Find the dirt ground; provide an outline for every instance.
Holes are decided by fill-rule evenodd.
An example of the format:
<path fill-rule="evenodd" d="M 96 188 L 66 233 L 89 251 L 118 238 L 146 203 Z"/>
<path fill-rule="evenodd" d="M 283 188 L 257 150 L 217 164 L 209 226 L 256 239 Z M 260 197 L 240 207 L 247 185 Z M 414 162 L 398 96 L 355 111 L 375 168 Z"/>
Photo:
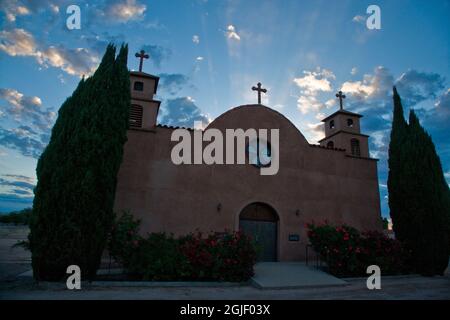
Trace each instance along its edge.
<path fill-rule="evenodd" d="M 20 274 L 31 269 L 29 252 L 20 247 L 10 248 L 18 241 L 26 239 L 28 232 L 28 228 L 23 226 L 0 225 L 0 299 L 109 299 L 130 299 L 134 300 L 147 299 L 166 299 L 170 300 L 195 299 L 220 299 L 231 300 L 264 299 L 364 299 L 441 299 L 450 300 L 450 276 L 430 277 L 411 276 L 397 277 L 381 277 L 381 290 L 369 290 L 366 286 L 366 279 L 362 278 L 346 280 L 349 285 L 338 287 L 262 290 L 252 286 L 210 287 L 141 287 L 92 286 L 83 283 L 81 290 L 67 290 L 63 284 L 45 285 L 36 285 L 30 277 L 16 277 Z"/>

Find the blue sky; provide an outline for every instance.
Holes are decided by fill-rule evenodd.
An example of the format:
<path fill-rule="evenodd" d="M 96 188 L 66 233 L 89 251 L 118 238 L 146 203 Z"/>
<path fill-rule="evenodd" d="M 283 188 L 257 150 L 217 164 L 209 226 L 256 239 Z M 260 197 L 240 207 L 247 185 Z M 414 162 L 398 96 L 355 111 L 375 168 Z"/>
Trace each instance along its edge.
<path fill-rule="evenodd" d="M 59 106 L 72 92 L 83 74 L 87 75 L 94 70 L 108 42 L 127 42 L 130 47 L 129 68 L 136 69 L 138 65 L 133 53 L 143 48 L 151 54 L 151 60 L 144 62 L 144 71 L 161 76 L 158 98 L 163 101 L 159 122 L 177 125 L 192 125 L 194 120 L 209 121 L 231 108 L 243 104 L 256 102 L 255 94 L 249 89 L 259 81 L 269 90 L 262 102 L 287 116 L 302 132 L 310 143 L 316 143 L 323 135 L 320 119 L 337 110 L 335 92 L 342 90 L 348 96 L 344 103 L 346 109 L 363 114 L 362 131 L 370 135 L 371 156 L 378 158 L 382 215 L 388 216 L 386 180 L 387 176 L 387 155 L 392 105 L 392 85 L 397 85 L 406 111 L 413 107 L 435 142 L 447 180 L 450 184 L 450 70 L 449 65 L 450 1 L 388 1 L 248 0 L 234 1 L 192 0 L 174 1 L 112 0 L 95 2 L 55 0 L 0 0 L 0 212 L 31 206 L 36 162 L 47 142 Z M 81 10 L 81 30 L 68 30 L 66 26 L 66 8 L 71 4 L 78 4 Z M 377 4 L 381 10 L 381 30 L 370 30 L 366 28 L 367 6 Z"/>

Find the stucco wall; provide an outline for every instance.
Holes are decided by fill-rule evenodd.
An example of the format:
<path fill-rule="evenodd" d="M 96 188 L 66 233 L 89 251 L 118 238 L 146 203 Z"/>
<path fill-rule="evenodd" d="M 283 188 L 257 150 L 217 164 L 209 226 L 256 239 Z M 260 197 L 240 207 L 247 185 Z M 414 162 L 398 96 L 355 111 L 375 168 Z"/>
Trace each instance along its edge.
<path fill-rule="evenodd" d="M 304 224 L 313 221 L 320 222 L 326 219 L 334 223 L 347 223 L 362 230 L 381 229 L 381 222 L 376 161 L 349 157 L 343 152 L 311 146 L 291 122 L 277 112 L 262 106 L 242 106 L 226 112 L 208 126 L 222 130 L 229 128 L 263 128 L 280 130 L 280 167 L 278 173 L 272 176 L 262 176 L 259 169 L 251 165 L 174 165 L 170 159 L 171 149 L 177 143 L 169 141 L 173 129 L 158 127 L 153 131 L 130 130 L 125 148 L 124 159 L 119 174 L 115 206 L 116 210 L 129 210 L 142 221 L 142 232 L 169 232 L 179 235 L 198 230 L 206 232 L 210 231 L 237 230 L 239 226 L 239 214 L 246 205 L 255 202 L 264 202 L 273 207 L 279 216 L 278 249 L 278 260 L 286 261 L 303 259 L 307 240 Z M 300 242 L 288 242 L 288 234 L 300 234 Z M 220 202 L 221 210 L 216 209 Z"/>

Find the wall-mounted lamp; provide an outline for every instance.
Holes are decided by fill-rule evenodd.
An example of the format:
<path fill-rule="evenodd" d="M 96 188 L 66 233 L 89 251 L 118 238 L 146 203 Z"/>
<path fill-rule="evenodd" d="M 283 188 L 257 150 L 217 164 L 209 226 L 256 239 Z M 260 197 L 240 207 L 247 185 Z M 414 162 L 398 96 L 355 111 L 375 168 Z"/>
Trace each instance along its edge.
<path fill-rule="evenodd" d="M 217 206 L 217 211 L 220 212 L 222 208 L 222 204 L 220 202 Z"/>

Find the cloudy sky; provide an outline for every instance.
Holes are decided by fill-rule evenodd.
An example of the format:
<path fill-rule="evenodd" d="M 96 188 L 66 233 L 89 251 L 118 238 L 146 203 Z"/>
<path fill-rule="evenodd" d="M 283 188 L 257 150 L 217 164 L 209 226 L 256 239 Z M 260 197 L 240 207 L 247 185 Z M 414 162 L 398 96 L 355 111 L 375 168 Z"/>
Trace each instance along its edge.
<path fill-rule="evenodd" d="M 129 68 L 136 69 L 138 65 L 133 53 L 144 48 L 152 58 L 144 64 L 144 71 L 161 76 L 158 98 L 163 101 L 159 122 L 169 124 L 191 126 L 194 120 L 209 121 L 231 108 L 243 104 L 257 102 L 250 88 L 259 81 L 269 90 L 262 102 L 283 113 L 300 129 L 310 143 L 316 143 L 323 135 L 320 119 L 336 110 L 335 91 L 342 90 L 346 93 L 345 107 L 350 111 L 363 113 L 362 131 L 370 135 L 371 156 L 379 158 L 379 173 L 383 215 L 388 216 L 386 181 L 387 175 L 386 155 L 389 139 L 392 105 L 392 85 L 397 85 L 406 109 L 414 108 L 436 144 L 447 179 L 450 183 L 450 96 L 449 39 L 450 1 L 397 1 L 243 0 L 239 1 L 211 0 L 105 0 L 101 1 L 31 0 L 0 0 L 0 212 L 31 206 L 32 190 L 36 182 L 35 171 L 36 161 L 49 139 L 50 131 L 61 103 L 72 93 L 82 75 L 88 75 L 95 69 L 108 42 L 127 42 L 130 47 Z M 67 7 L 76 2 L 81 8 L 81 30 L 70 30 L 66 27 Z M 381 30 L 370 30 L 366 27 L 367 7 L 376 3 L 381 9 Z"/>

